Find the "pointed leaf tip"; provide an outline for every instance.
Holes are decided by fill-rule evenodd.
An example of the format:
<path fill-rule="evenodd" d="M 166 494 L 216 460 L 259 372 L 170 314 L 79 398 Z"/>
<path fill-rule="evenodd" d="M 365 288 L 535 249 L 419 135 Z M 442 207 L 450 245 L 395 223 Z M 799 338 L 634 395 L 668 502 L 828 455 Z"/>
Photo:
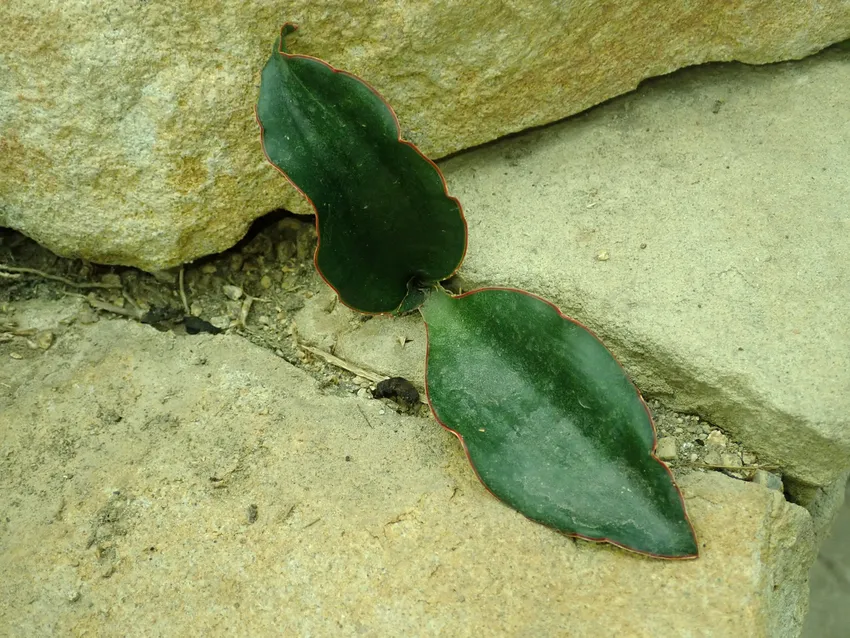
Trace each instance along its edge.
<path fill-rule="evenodd" d="M 436 417 L 459 436 L 480 479 L 494 495 L 530 518 L 564 532 L 592 540 L 606 541 L 643 554 L 671 558 L 695 557 L 698 551 L 694 534 L 685 512 L 683 501 L 667 467 L 653 455 L 655 436 L 652 420 L 640 395 L 612 355 L 589 330 L 562 315 L 552 304 L 524 292 L 505 289 L 484 289 L 453 298 L 443 292 L 432 293 L 421 309 L 428 327 L 427 390 Z"/>

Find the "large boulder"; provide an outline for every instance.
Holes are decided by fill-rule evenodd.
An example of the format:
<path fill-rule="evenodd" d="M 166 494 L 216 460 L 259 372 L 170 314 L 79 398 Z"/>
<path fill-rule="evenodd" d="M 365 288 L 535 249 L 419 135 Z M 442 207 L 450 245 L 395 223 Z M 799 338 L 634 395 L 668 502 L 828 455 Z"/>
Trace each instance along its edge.
<path fill-rule="evenodd" d="M 669 406 L 707 419 L 756 452 L 762 464 L 779 468 L 792 498 L 815 512 L 820 488 L 834 486 L 850 467 L 850 321 L 848 202 L 850 198 L 847 98 L 850 93 L 850 45 L 792 64 L 764 67 L 696 68 L 662 79 L 578 118 L 468 152 L 442 163 L 451 192 L 462 200 L 470 229 L 469 250 L 461 272 L 465 287 L 514 286 L 545 296 L 598 333 L 631 374 L 641 391 Z M 421 376 L 425 333 L 415 320 L 406 327 L 388 319 L 344 322 L 344 307 L 328 317 L 303 311 L 297 320 L 303 337 L 359 365 L 415 378 Z M 401 348 L 397 334 L 414 340 Z"/>
<path fill-rule="evenodd" d="M 642 79 L 707 61 L 730 60 L 759 63 L 803 57 L 850 35 L 850 4 L 837 0 L 812 4 L 777 1 L 716 3 L 706 0 L 682 4 L 649 0 L 613 3 L 591 1 L 503 3 L 426 3 L 402 0 L 315 2 L 210 3 L 186 0 L 99 5 L 83 0 L 3 0 L 0 9 L 0 201 L 0 224 L 21 230 L 59 254 L 153 270 L 173 266 L 233 245 L 254 219 L 279 206 L 306 209 L 296 194 L 263 160 L 253 115 L 259 73 L 282 20 L 302 22 L 302 32 L 291 40 L 292 51 L 319 56 L 360 75 L 376 86 L 397 109 L 405 135 L 434 158 L 564 117 L 634 88 Z"/>
<path fill-rule="evenodd" d="M 103 320 L 94 325 L 75 324 L 60 335 L 51 350 L 10 359 L 13 343 L 0 346 L 0 428 L 0 618 L 15 636 L 113 635 L 133 626 L 133 635 L 440 636 L 523 635 L 546 636 L 797 636 L 807 607 L 807 572 L 816 550 L 811 518 L 804 508 L 787 503 L 780 492 L 711 472 L 677 475 L 700 543 L 700 558 L 692 561 L 656 561 L 608 546 L 566 538 L 502 505 L 479 484 L 457 440 L 432 419 L 401 416 L 374 399 L 334 393 L 272 353 L 233 335 L 179 336 L 132 322 Z M 69 314 L 67 301 L 50 306 L 36 302 L 39 320 L 56 325 Z M 35 325 L 18 313 L 21 325 Z"/>

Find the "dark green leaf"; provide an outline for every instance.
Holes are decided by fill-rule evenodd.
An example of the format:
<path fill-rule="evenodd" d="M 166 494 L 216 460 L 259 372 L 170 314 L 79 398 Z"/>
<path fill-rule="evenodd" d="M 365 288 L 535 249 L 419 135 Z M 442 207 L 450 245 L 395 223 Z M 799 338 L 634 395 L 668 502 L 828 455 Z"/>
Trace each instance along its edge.
<path fill-rule="evenodd" d="M 441 290 L 432 293 L 421 309 L 428 327 L 427 390 L 436 417 L 460 438 L 482 482 L 494 495 L 532 519 L 568 533 L 595 540 L 604 540 L 641 553 L 664 557 L 695 557 L 698 549 L 681 497 L 666 467 L 654 456 L 655 434 L 650 415 L 640 395 L 612 355 L 594 335 L 540 298 L 516 290 L 486 289 L 453 298 Z"/>
<path fill-rule="evenodd" d="M 437 167 L 411 144 L 401 141 L 397 118 L 380 96 L 366 83 L 315 58 L 286 53 L 283 38 L 295 28 L 287 24 L 277 42 L 274 53 L 263 70 L 257 114 L 263 133 L 263 145 L 268 158 L 310 199 L 318 214 L 319 245 L 316 256 L 316 267 L 347 305 L 364 312 L 392 312 L 400 306 L 408 293 L 408 282 L 413 279 L 425 283 L 437 282 L 450 276 L 459 266 L 466 248 L 466 226 L 459 203 L 447 194 L 445 183 Z"/>

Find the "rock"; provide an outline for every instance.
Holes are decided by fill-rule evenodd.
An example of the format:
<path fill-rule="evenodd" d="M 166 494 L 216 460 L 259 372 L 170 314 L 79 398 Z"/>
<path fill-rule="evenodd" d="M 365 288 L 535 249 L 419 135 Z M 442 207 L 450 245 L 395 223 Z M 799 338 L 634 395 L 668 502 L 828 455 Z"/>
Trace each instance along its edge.
<path fill-rule="evenodd" d="M 715 449 L 710 449 L 705 455 L 703 461 L 707 465 L 717 467 L 721 467 L 725 465 L 724 460 L 719 451 Z"/>
<path fill-rule="evenodd" d="M 759 469 L 755 473 L 751 482 L 762 485 L 770 489 L 782 492 L 783 490 L 783 483 L 781 477 L 765 470 Z"/>
<path fill-rule="evenodd" d="M 659 459 L 667 461 L 676 459 L 678 455 L 677 445 L 677 441 L 675 437 L 669 436 L 671 437 L 662 437 L 658 439 L 656 451 L 656 455 Z"/>
<path fill-rule="evenodd" d="M 299 343 L 317 347 L 326 352 L 332 352 L 344 359 L 354 362 L 354 359 L 347 359 L 347 355 L 339 352 L 337 344 L 339 337 L 360 324 L 360 314 L 339 303 L 330 303 L 336 298 L 336 294 L 329 288 L 325 288 L 318 294 L 306 300 L 302 296 L 292 297 L 298 300 L 300 306 L 304 306 L 295 315 L 294 319 Z M 333 308 L 329 313 L 328 308 Z"/>
<path fill-rule="evenodd" d="M 221 330 L 226 330 L 231 325 L 231 320 L 228 316 L 220 315 L 211 318 L 210 323 L 215 327 Z"/>
<path fill-rule="evenodd" d="M 112 286 L 120 286 L 122 282 L 119 274 L 115 273 L 106 273 L 100 277 L 101 283 Z"/>
<path fill-rule="evenodd" d="M 223 11 L 219 3 L 184 0 L 112 4 L 106 12 L 86 0 L 4 0 L 0 5 L 3 81 L 0 99 L 0 224 L 19 229 L 59 254 L 153 270 L 168 268 L 232 246 L 258 216 L 283 206 L 307 213 L 307 205 L 261 157 L 253 111 L 259 74 L 284 19 L 300 22 L 302 29 L 289 40 L 292 52 L 320 56 L 338 67 L 359 74 L 381 91 L 398 112 L 404 135 L 435 158 L 511 133 L 563 118 L 635 88 L 644 79 L 708 61 L 738 60 L 758 64 L 806 56 L 850 35 L 850 7 L 840 0 L 823 0 L 815 8 L 805 3 L 694 2 L 675 11 L 652 0 L 630 0 L 615 7 L 587 2 L 524 2 L 520 9 L 479 0 L 463 3 L 340 0 L 320 9 L 313 0 L 288 1 L 285 15 L 277 3 L 232 3 Z"/>
<path fill-rule="evenodd" d="M 238 273 L 242 268 L 244 264 L 244 258 L 242 254 L 238 252 L 236 252 L 231 255 L 230 262 L 230 268 L 233 273 Z"/>
<path fill-rule="evenodd" d="M 40 349 L 45 350 L 49 349 L 52 344 L 53 344 L 55 337 L 54 333 L 50 331 L 41 331 L 36 335 L 35 342 Z"/>
<path fill-rule="evenodd" d="M 173 285 L 177 284 L 179 275 L 176 269 L 153 269 L 151 273 L 157 281 L 169 285 Z"/>
<path fill-rule="evenodd" d="M 231 300 L 236 301 L 240 299 L 243 294 L 243 290 L 239 287 L 232 285 L 226 284 L 222 286 L 222 290 L 223 294 Z"/>
<path fill-rule="evenodd" d="M 706 445 L 708 446 L 720 448 L 725 448 L 728 442 L 728 438 L 721 432 L 717 430 L 712 430 L 708 435 L 706 441 Z"/>
<path fill-rule="evenodd" d="M 811 591 L 811 605 L 802 636 L 806 638 L 836 637 L 841 638 L 846 635 L 850 622 L 850 589 L 847 585 L 845 576 L 850 575 L 850 516 L 850 484 L 845 484 L 848 498 L 839 512 L 828 538 L 822 547 L 819 556 L 810 573 Z"/>
<path fill-rule="evenodd" d="M 742 462 L 741 457 L 739 454 L 729 452 L 721 453 L 721 461 L 722 465 L 729 468 L 742 466 Z"/>
<path fill-rule="evenodd" d="M 566 538 L 504 507 L 478 483 L 457 440 L 431 419 L 405 417 L 353 396 L 324 396 L 313 379 L 280 358 L 233 335 L 182 337 L 125 320 L 103 320 L 94 326 L 71 326 L 73 347 L 0 368 L 0 427 L 5 453 L 0 459 L 0 511 L 5 512 L 3 534 L 16 551 L 0 553 L 0 573 L 4 574 L 0 616 L 23 635 L 99 633 L 105 619 L 143 634 L 186 635 L 209 630 L 264 635 L 340 635 L 339 618 L 363 635 L 441 635 L 446 627 L 463 628 L 456 635 L 561 635 L 566 625 L 575 636 L 797 636 L 806 607 L 807 573 L 815 552 L 809 514 L 773 491 L 712 472 L 677 476 L 700 543 L 701 557 L 693 561 L 656 561 L 615 548 Z M 121 408 L 122 420 L 100 423 L 98 409 Z M 66 505 L 54 521 L 56 503 L 43 495 L 62 493 Z M 81 590 L 85 605 L 68 606 L 71 588 Z M 179 605 L 174 605 L 175 589 L 192 572 L 191 587 L 180 588 Z M 260 514 L 252 522 L 244 507 L 250 502 Z M 238 616 L 220 614 L 238 606 Z M 86 548 L 89 534 L 97 546 Z"/>
<path fill-rule="evenodd" d="M 784 481 L 786 493 L 791 501 L 806 508 L 812 517 L 817 544 L 821 544 L 823 540 L 829 533 L 835 517 L 844 499 L 846 487 L 850 478 L 850 472 L 844 472 L 833 484 L 820 487 L 809 486 L 788 478 Z"/>
<path fill-rule="evenodd" d="M 850 465 L 850 402 L 846 357 L 850 349 L 850 289 L 847 278 L 850 155 L 835 139 L 850 139 L 850 122 L 845 108 L 850 89 L 850 48 L 844 45 L 794 64 L 760 68 L 739 66 L 694 68 L 650 83 L 583 116 L 465 153 L 442 163 L 451 193 L 462 201 L 471 232 L 463 275 L 476 286 L 514 286 L 543 296 L 592 330 L 609 346 L 642 391 L 680 412 L 697 413 L 757 455 L 760 464 L 778 467 L 783 475 L 814 486 L 831 485 Z M 602 268 L 589 257 L 599 245 L 615 247 L 617 256 Z M 640 251 L 633 239 L 651 236 L 653 251 Z M 716 116 L 710 107 L 718 95 L 726 101 Z"/>

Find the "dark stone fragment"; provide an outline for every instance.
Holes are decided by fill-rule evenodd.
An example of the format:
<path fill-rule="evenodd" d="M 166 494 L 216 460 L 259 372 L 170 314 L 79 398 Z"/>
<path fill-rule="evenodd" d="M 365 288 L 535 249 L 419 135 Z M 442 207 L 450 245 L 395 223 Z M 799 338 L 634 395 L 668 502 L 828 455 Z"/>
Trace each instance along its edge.
<path fill-rule="evenodd" d="M 212 334 L 218 334 L 222 332 L 221 329 L 206 321 L 197 317 L 191 316 L 186 316 L 183 322 L 187 333 L 192 335 L 204 332 Z"/>
<path fill-rule="evenodd" d="M 391 398 L 408 407 L 412 407 L 416 405 L 420 399 L 418 391 L 411 382 L 401 377 L 394 377 L 384 380 L 378 383 L 373 394 L 373 398 Z"/>

